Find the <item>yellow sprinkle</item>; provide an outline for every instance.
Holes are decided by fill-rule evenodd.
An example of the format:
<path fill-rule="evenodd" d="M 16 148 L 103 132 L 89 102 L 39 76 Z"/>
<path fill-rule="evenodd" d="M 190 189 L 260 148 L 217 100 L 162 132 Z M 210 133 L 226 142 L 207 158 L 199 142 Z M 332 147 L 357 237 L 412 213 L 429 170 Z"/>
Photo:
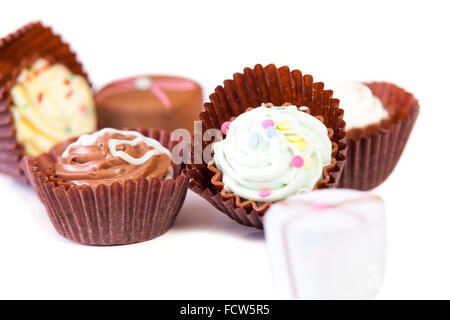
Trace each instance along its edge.
<path fill-rule="evenodd" d="M 299 135 L 295 134 L 290 134 L 292 135 L 288 135 L 288 140 L 289 142 L 294 143 L 301 141 L 302 139 Z"/>
<path fill-rule="evenodd" d="M 311 167 L 312 163 L 312 159 L 309 157 L 307 156 L 303 158 L 304 162 L 304 168 L 306 168 L 306 169 Z"/>
<path fill-rule="evenodd" d="M 290 121 L 279 121 L 277 124 L 277 128 L 280 130 L 289 130 L 291 127 L 290 123 L 288 122 Z"/>
<path fill-rule="evenodd" d="M 294 143 L 295 147 L 301 151 L 304 151 L 305 150 L 307 146 L 306 142 L 302 139 L 299 141 Z"/>

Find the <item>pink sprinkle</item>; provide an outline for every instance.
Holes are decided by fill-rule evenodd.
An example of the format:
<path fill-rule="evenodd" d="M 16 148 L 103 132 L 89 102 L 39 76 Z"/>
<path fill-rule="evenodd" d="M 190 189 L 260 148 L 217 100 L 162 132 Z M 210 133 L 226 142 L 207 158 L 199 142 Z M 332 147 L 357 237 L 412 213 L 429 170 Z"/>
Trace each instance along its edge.
<path fill-rule="evenodd" d="M 262 189 L 264 190 L 260 190 L 258 193 L 259 196 L 264 198 L 269 196 L 271 195 L 271 191 L 269 190 L 268 190 Z"/>
<path fill-rule="evenodd" d="M 73 90 L 69 90 L 71 91 L 67 92 L 66 97 L 67 99 L 71 97 L 73 93 Z"/>
<path fill-rule="evenodd" d="M 69 79 L 65 79 L 64 82 L 65 85 L 69 85 L 70 84 L 70 80 Z"/>
<path fill-rule="evenodd" d="M 304 162 L 303 158 L 300 156 L 295 156 L 291 159 L 291 163 L 293 167 L 297 168 L 301 168 L 303 166 Z"/>
<path fill-rule="evenodd" d="M 322 210 L 326 209 L 331 208 L 331 205 L 327 204 L 318 203 L 314 203 L 312 206 L 312 209 L 315 210 Z"/>
<path fill-rule="evenodd" d="M 41 103 L 43 99 L 43 92 L 39 92 L 38 97 L 38 102 Z"/>
<path fill-rule="evenodd" d="M 273 127 L 274 125 L 274 121 L 270 119 L 267 119 L 262 122 L 262 127 L 265 129 L 269 127 Z"/>
<path fill-rule="evenodd" d="M 231 122 L 229 121 L 224 122 L 221 126 L 221 129 L 222 133 L 226 135 L 229 129 Z"/>

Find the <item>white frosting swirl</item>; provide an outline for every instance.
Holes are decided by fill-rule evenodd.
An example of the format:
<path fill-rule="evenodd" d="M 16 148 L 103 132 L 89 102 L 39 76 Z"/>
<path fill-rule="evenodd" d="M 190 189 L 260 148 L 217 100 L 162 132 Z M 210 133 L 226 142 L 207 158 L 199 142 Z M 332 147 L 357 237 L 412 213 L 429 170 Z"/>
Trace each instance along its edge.
<path fill-rule="evenodd" d="M 108 146 L 110 152 L 113 157 L 118 157 L 130 164 L 135 165 L 141 165 L 148 161 L 151 157 L 166 153 L 171 159 L 171 154 L 169 150 L 161 145 L 157 140 L 144 136 L 138 132 L 134 131 L 119 130 L 110 128 L 106 128 L 91 134 L 86 134 L 81 136 L 73 143 L 68 146 L 62 155 L 62 158 L 67 158 L 70 149 L 74 146 L 89 146 L 95 144 L 98 138 L 106 134 L 118 134 L 135 137 L 133 140 L 115 139 L 109 139 Z M 144 155 L 139 158 L 135 158 L 123 151 L 117 151 L 117 146 L 119 145 L 128 144 L 132 146 L 135 146 L 142 142 L 148 146 L 153 148 L 145 153 Z"/>
<path fill-rule="evenodd" d="M 359 82 L 344 81 L 340 82 L 327 82 L 327 86 L 330 85 L 329 89 L 333 90 L 333 96 L 341 101 L 339 106 L 344 110 L 344 119 L 346 123 L 346 129 L 361 128 L 379 122 L 388 116 L 388 112 L 384 108 L 380 99 L 373 94 L 369 87 Z"/>
<path fill-rule="evenodd" d="M 269 107 L 262 106 L 243 113 L 231 122 L 225 139 L 214 144 L 214 160 L 217 167 L 224 174 L 222 179 L 226 191 L 234 193 L 245 199 L 261 202 L 273 202 L 303 191 L 311 191 L 318 180 L 322 178 L 323 167 L 331 163 L 331 156 L 332 146 L 326 126 L 316 118 L 304 112 L 298 110 L 297 105 L 284 107 Z"/>

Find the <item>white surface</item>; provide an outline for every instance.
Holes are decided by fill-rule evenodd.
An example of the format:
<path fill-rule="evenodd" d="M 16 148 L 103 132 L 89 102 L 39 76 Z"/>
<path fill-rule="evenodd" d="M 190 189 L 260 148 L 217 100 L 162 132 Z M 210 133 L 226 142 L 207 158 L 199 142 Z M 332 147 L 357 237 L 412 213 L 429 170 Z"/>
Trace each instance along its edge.
<path fill-rule="evenodd" d="M 291 1 L 194 1 L 132 1 L 60 2 L 42 1 L 10 1 L 2 7 L 6 12 L 0 22 L 0 34 L 5 34 L 31 20 L 40 19 L 51 25 L 69 41 L 97 86 L 119 77 L 149 72 L 184 75 L 199 80 L 204 86 L 206 95 L 223 80 L 244 67 L 273 62 L 310 73 L 321 79 L 390 80 L 414 92 L 421 102 L 421 114 L 401 160 L 389 180 L 377 190 L 387 204 L 388 250 L 386 277 L 378 298 L 450 298 L 450 220 L 448 159 L 450 154 L 447 131 L 450 114 L 448 95 L 449 49 L 447 32 L 450 28 L 449 9 L 446 1 L 351 1 Z M 159 239 L 136 245 L 107 248 L 86 247 L 68 242 L 55 233 L 40 203 L 30 190 L 2 176 L 0 180 L 0 298 L 273 298 L 274 292 L 262 232 L 237 225 L 193 194 L 189 196 L 174 228 Z"/>
<path fill-rule="evenodd" d="M 383 201 L 372 194 L 353 190 L 339 189 L 335 190 L 324 189 L 319 191 L 300 194 L 291 197 L 271 206 L 264 216 L 265 235 L 276 291 L 282 297 L 293 299 L 373 299 L 380 289 L 385 269 L 386 239 L 385 207 Z M 317 207 L 328 205 L 331 207 Z"/>

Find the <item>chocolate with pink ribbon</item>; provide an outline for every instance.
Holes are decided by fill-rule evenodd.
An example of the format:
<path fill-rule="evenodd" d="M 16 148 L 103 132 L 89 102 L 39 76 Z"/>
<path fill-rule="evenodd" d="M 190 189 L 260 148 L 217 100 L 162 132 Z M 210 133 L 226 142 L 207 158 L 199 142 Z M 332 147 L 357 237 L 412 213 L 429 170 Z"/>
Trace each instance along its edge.
<path fill-rule="evenodd" d="M 183 128 L 193 132 L 193 124 L 202 108 L 202 91 L 200 86 L 194 81 L 186 78 L 171 76 L 141 75 L 113 81 L 96 93 L 96 101 L 98 109 L 99 128 L 109 127 L 118 128 L 126 127 L 145 128 L 154 128 L 168 130 Z"/>

